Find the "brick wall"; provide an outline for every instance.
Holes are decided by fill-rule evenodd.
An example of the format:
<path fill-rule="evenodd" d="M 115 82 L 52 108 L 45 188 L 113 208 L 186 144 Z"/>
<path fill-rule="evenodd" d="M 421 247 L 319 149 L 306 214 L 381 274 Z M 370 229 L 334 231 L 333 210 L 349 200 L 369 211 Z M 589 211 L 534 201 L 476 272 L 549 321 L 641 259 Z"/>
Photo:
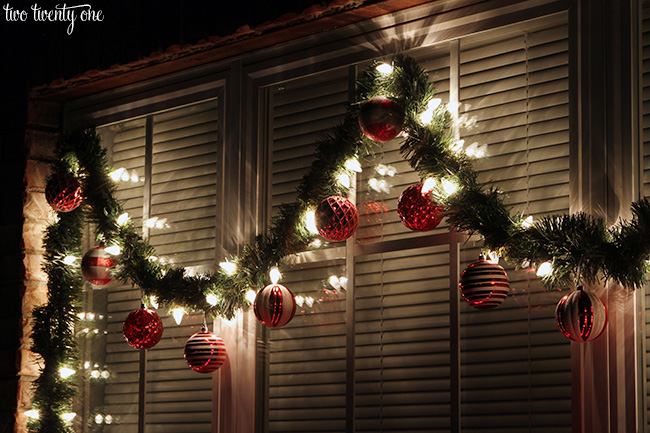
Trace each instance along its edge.
<path fill-rule="evenodd" d="M 31 408 L 32 382 L 39 374 L 38 362 L 30 351 L 31 341 L 31 313 L 34 308 L 47 302 L 46 276 L 41 267 L 44 253 L 43 242 L 43 231 L 53 219 L 54 213 L 45 200 L 44 191 L 60 123 L 60 104 L 44 101 L 29 101 L 27 122 L 24 134 L 24 169 L 22 203 L 22 226 L 16 230 L 22 248 L 20 262 L 16 265 L 23 271 L 19 283 L 19 311 L 18 347 L 15 353 L 17 376 L 15 387 L 16 393 L 15 433 L 26 433 L 26 418 L 23 412 Z"/>

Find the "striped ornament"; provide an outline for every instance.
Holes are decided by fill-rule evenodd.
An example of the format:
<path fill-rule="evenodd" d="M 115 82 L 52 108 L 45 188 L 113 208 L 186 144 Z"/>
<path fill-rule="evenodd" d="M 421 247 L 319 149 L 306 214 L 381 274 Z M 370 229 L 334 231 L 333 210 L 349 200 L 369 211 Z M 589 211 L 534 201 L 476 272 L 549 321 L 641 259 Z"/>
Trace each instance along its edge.
<path fill-rule="evenodd" d="M 510 286 L 508 277 L 503 267 L 487 260 L 481 255 L 477 261 L 469 265 L 463 272 L 460 278 L 459 288 L 461 294 L 467 303 L 471 306 L 478 309 L 491 309 L 500 305 L 508 295 Z"/>
<path fill-rule="evenodd" d="M 104 246 L 97 246 L 90 249 L 84 256 L 81 263 L 81 268 L 83 276 L 91 283 L 97 285 L 106 285 L 114 280 L 109 269 L 115 265 L 115 261 L 110 254 L 106 252 Z"/>
<path fill-rule="evenodd" d="M 270 284 L 263 289 L 257 294 L 254 305 L 254 312 L 258 320 L 264 325 L 271 328 L 276 328 L 284 326 L 291 321 L 295 314 L 296 308 L 295 298 L 291 291 L 285 287 L 279 284 Z"/>
<path fill-rule="evenodd" d="M 578 286 L 576 291 L 566 295 L 558 302 L 555 313 L 556 319 L 556 323 L 561 333 L 566 337 L 572 340 L 580 343 L 584 343 L 592 341 L 600 336 L 606 327 L 608 320 L 608 312 L 602 300 L 596 295 L 583 290 L 582 286 Z"/>
<path fill-rule="evenodd" d="M 207 331 L 206 327 L 202 327 L 200 331 L 192 335 L 188 340 L 184 349 L 184 357 L 189 367 L 195 371 L 202 373 L 211 373 L 219 369 L 224 363 L 226 359 L 226 352 L 225 345 L 222 339 L 214 334 Z"/>

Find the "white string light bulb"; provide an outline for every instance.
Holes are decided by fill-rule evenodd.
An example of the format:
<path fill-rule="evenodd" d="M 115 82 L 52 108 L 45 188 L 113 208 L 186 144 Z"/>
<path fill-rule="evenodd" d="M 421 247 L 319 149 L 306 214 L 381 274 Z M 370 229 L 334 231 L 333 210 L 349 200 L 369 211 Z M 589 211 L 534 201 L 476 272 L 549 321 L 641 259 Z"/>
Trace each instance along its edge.
<path fill-rule="evenodd" d="M 28 418 L 35 419 L 39 419 L 40 415 L 39 411 L 35 409 L 30 409 L 32 410 L 25 411 L 24 413 Z"/>
<path fill-rule="evenodd" d="M 150 305 L 155 309 L 158 309 L 159 306 L 158 301 L 156 296 L 152 295 L 149 298 Z"/>
<path fill-rule="evenodd" d="M 68 367 L 61 367 L 59 370 L 59 374 L 62 379 L 65 379 L 75 374 L 76 372 L 75 370 Z"/>
<path fill-rule="evenodd" d="M 269 274 L 272 284 L 277 284 L 280 279 L 283 276 L 277 267 L 272 267 L 270 270 Z"/>
<path fill-rule="evenodd" d="M 533 216 L 531 215 L 528 216 L 528 217 L 524 219 L 521 223 L 521 227 L 524 229 L 527 229 L 532 227 L 534 222 L 533 220 Z"/>
<path fill-rule="evenodd" d="M 550 274 L 552 271 L 552 263 L 549 261 L 542 263 L 537 270 L 536 275 L 540 277 L 543 277 Z"/>
<path fill-rule="evenodd" d="M 362 168 L 359 161 L 356 157 L 352 157 L 346 161 L 344 165 L 346 169 L 356 172 L 360 173 L 362 172 Z"/>
<path fill-rule="evenodd" d="M 222 270 L 228 275 L 234 275 L 237 271 L 237 267 L 236 263 L 232 262 L 230 262 L 227 258 L 226 261 L 220 263 L 219 265 Z"/>
<path fill-rule="evenodd" d="M 130 219 L 129 215 L 125 212 L 118 216 L 117 220 L 117 224 L 120 226 L 125 226 L 123 225 L 127 224 Z"/>
<path fill-rule="evenodd" d="M 421 189 L 421 193 L 422 195 L 426 195 L 432 191 L 435 188 L 436 184 L 436 180 L 433 178 L 427 178 L 424 182 Z"/>
<path fill-rule="evenodd" d="M 338 175 L 337 180 L 339 184 L 345 188 L 350 188 L 351 182 L 349 175 L 346 173 L 342 173 Z"/>
<path fill-rule="evenodd" d="M 335 275 L 331 275 L 328 280 L 329 284 L 334 288 L 338 290 L 342 287 L 341 286 L 339 278 Z"/>
<path fill-rule="evenodd" d="M 442 187 L 446 195 L 449 196 L 456 192 L 458 188 L 458 185 L 454 182 L 450 180 L 442 178 L 441 183 Z"/>
<path fill-rule="evenodd" d="M 376 70 L 379 72 L 384 75 L 390 75 L 394 70 L 393 66 L 387 63 L 381 63 L 376 66 Z"/>
<path fill-rule="evenodd" d="M 108 253 L 112 255 L 119 255 L 121 252 L 121 248 L 117 245 L 112 245 L 110 246 L 105 248 L 104 250 Z"/>
<path fill-rule="evenodd" d="M 253 304 L 255 302 L 257 294 L 256 293 L 254 290 L 248 290 L 246 293 L 246 298 L 250 304 Z"/>
<path fill-rule="evenodd" d="M 183 308 L 176 308 L 172 310 L 172 315 L 177 325 L 180 325 L 183 318 L 183 316 L 185 312 Z"/>
<path fill-rule="evenodd" d="M 63 258 L 63 263 L 67 265 L 72 265 L 75 263 L 76 259 L 77 258 L 71 255 L 69 255 Z"/>
<path fill-rule="evenodd" d="M 304 220 L 305 226 L 310 233 L 314 234 L 318 234 L 319 232 L 316 226 L 315 217 L 315 211 L 313 210 L 308 210 L 305 214 Z"/>
<path fill-rule="evenodd" d="M 68 412 L 61 415 L 61 417 L 64 421 L 69 422 L 70 422 L 76 417 L 76 413 L 72 412 Z"/>
<path fill-rule="evenodd" d="M 218 302 L 218 299 L 216 295 L 211 293 L 206 296 L 206 301 L 209 305 L 214 306 L 216 306 Z"/>

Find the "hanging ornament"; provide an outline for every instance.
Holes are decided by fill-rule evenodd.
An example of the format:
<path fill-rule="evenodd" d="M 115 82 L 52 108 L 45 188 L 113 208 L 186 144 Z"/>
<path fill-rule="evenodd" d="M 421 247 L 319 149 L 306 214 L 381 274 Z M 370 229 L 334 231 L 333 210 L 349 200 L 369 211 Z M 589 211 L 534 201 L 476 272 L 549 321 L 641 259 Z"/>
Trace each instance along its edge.
<path fill-rule="evenodd" d="M 141 308 L 132 311 L 125 320 L 123 326 L 123 335 L 128 344 L 137 349 L 149 349 L 156 345 L 161 339 L 163 332 L 163 325 L 162 321 L 156 312 L 142 305 Z"/>
<path fill-rule="evenodd" d="M 224 364 L 226 357 L 226 352 L 225 345 L 222 339 L 209 331 L 204 325 L 200 331 L 192 335 L 185 344 L 184 353 L 184 357 L 189 367 L 194 370 L 200 373 L 211 373 L 217 370 Z"/>
<path fill-rule="evenodd" d="M 608 315 L 606 307 L 600 298 L 595 294 L 583 290 L 582 286 L 578 286 L 576 291 L 566 295 L 558 302 L 555 313 L 556 319 L 556 323 L 561 333 L 566 337 L 574 341 L 581 343 L 590 342 L 599 337 L 606 327 L 608 319 Z"/>
<path fill-rule="evenodd" d="M 459 286 L 461 294 L 467 303 L 471 306 L 478 309 L 491 309 L 500 305 L 505 299 L 509 292 L 509 280 L 504 268 L 497 264 L 487 260 L 483 254 L 480 254 L 479 260 L 469 265 L 461 274 Z"/>
<path fill-rule="evenodd" d="M 429 231 L 434 229 L 441 221 L 444 207 L 431 200 L 431 192 L 422 193 L 423 184 L 419 183 L 406 188 L 398 199 L 397 212 L 403 224 L 408 228 L 415 231 Z"/>
<path fill-rule="evenodd" d="M 296 308 L 296 302 L 294 296 L 291 291 L 282 285 L 277 284 L 277 280 L 263 289 L 257 294 L 254 304 L 254 312 L 258 320 L 264 325 L 271 328 L 276 328 L 284 326 L 291 321 L 295 314 Z"/>
<path fill-rule="evenodd" d="M 404 125 L 405 117 L 405 111 L 399 104 L 392 100 L 382 97 L 376 97 L 365 102 L 361 107 L 358 116 L 360 127 L 366 137 L 377 142 L 386 142 L 392 140 L 401 132 Z"/>
<path fill-rule="evenodd" d="M 46 200 L 55 211 L 60 212 L 69 212 L 77 208 L 81 203 L 83 199 L 81 187 L 79 182 L 72 174 L 52 174 L 48 180 L 45 191 Z"/>
<path fill-rule="evenodd" d="M 330 241 L 344 241 L 354 234 L 358 226 L 359 216 L 358 212 L 354 204 L 349 200 L 341 196 L 330 196 L 322 201 L 318 206 L 315 215 L 315 221 L 319 234 L 324 238 Z"/>
<path fill-rule="evenodd" d="M 108 284 L 114 280 L 109 269 L 115 265 L 115 261 L 112 256 L 106 251 L 104 246 L 95 246 L 88 251 L 82 258 L 81 267 L 82 273 L 89 282 L 96 285 L 104 285 Z"/>

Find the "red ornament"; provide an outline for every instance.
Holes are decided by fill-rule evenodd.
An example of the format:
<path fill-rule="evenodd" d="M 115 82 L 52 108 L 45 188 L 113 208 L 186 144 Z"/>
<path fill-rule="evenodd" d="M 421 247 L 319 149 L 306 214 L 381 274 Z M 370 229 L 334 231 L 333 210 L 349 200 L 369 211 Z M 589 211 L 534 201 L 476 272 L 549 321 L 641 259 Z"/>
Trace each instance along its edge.
<path fill-rule="evenodd" d="M 360 128 L 367 137 L 372 140 L 378 142 L 386 142 L 392 140 L 401 132 L 404 125 L 405 117 L 405 110 L 398 104 L 392 100 L 381 97 L 377 97 L 366 101 L 361 107 L 358 115 Z"/>
<path fill-rule="evenodd" d="M 79 182 L 72 174 L 53 174 L 48 180 L 45 191 L 46 200 L 55 211 L 60 212 L 69 212 L 77 208 L 81 203 L 83 199 L 81 187 Z"/>
<path fill-rule="evenodd" d="M 284 326 L 291 321 L 295 314 L 296 308 L 295 298 L 291 291 L 285 287 L 279 284 L 270 284 L 260 291 L 257 295 L 254 304 L 254 312 L 258 320 L 264 325 L 271 328 L 276 328 Z"/>
<path fill-rule="evenodd" d="M 408 228 L 415 231 L 426 231 L 433 230 L 441 222 L 444 207 L 431 200 L 431 192 L 426 193 L 422 193 L 422 188 L 423 184 L 419 183 L 408 187 L 400 196 L 398 200 L 397 212 L 403 224 Z"/>
<path fill-rule="evenodd" d="M 92 248 L 86 253 L 82 259 L 81 266 L 82 273 L 89 282 L 96 285 L 106 285 L 114 280 L 109 269 L 115 265 L 115 261 L 111 255 L 105 251 L 105 246 L 97 246 Z"/>
<path fill-rule="evenodd" d="M 354 234 L 358 226 L 359 218 L 358 212 L 354 204 L 347 199 L 341 196 L 330 196 L 322 201 L 317 208 L 315 215 L 316 226 L 321 236 L 330 241 L 342 241 L 347 239 Z"/>
<path fill-rule="evenodd" d="M 212 373 L 221 367 L 224 363 L 226 359 L 226 352 L 225 345 L 222 339 L 214 334 L 207 331 L 206 327 L 202 327 L 200 331 L 192 335 L 186 343 L 184 350 L 184 357 L 189 367 L 194 370 L 200 373 Z"/>
<path fill-rule="evenodd" d="M 592 341 L 601 335 L 607 325 L 608 317 L 608 313 L 606 307 L 600 298 L 595 294 L 584 291 L 581 286 L 578 286 L 576 291 L 563 297 L 557 305 L 555 313 L 556 319 L 556 323 L 561 333 L 566 337 L 572 340 L 580 343 L 584 343 Z"/>
<path fill-rule="evenodd" d="M 163 332 L 163 325 L 162 321 L 155 311 L 146 308 L 143 304 L 140 308 L 132 311 L 125 320 L 123 326 L 123 335 L 128 344 L 137 349 L 148 349 L 156 345 L 161 339 Z"/>
<path fill-rule="evenodd" d="M 471 306 L 478 309 L 491 309 L 500 305 L 505 299 L 509 292 L 509 280 L 504 268 L 497 264 L 486 260 L 482 254 L 477 261 L 471 264 L 465 269 L 461 275 L 459 286 L 460 292 L 467 303 Z"/>

